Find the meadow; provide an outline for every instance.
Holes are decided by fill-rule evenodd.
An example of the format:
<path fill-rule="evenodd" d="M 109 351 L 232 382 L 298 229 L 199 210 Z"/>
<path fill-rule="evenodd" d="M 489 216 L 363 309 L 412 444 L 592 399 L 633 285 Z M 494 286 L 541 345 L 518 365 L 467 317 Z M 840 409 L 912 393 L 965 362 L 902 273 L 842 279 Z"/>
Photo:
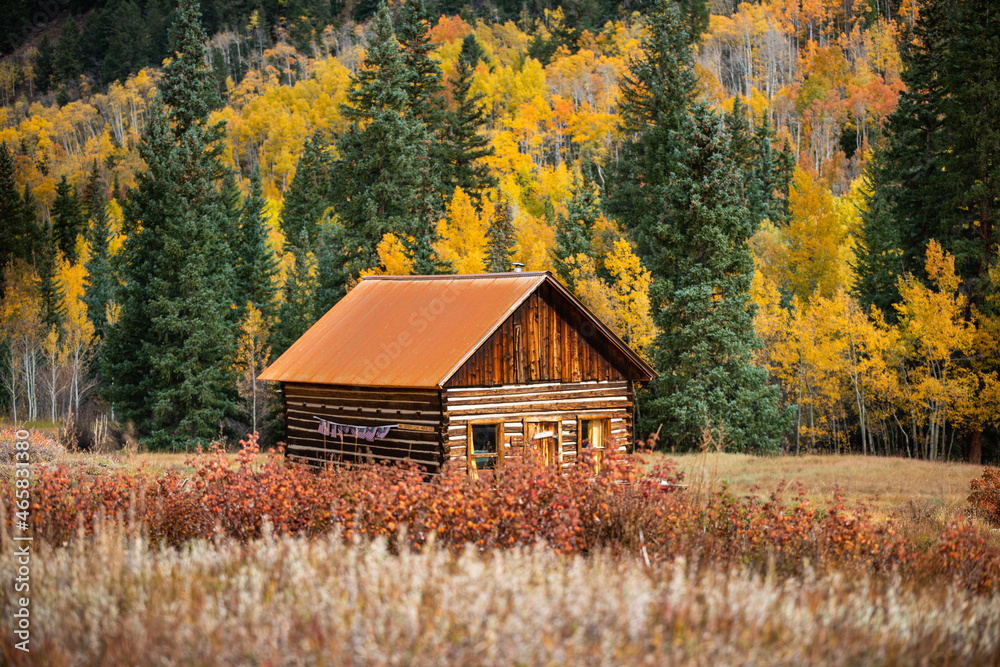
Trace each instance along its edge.
<path fill-rule="evenodd" d="M 598 475 L 586 465 L 558 473 L 538 466 L 513 466 L 492 486 L 471 480 L 455 469 L 430 482 L 408 466 L 312 471 L 259 451 L 250 439 L 238 453 L 215 451 L 197 457 L 70 453 L 38 434 L 31 444 L 40 459 L 32 489 L 33 550 L 31 564 L 32 653 L 15 651 L 10 623 L 17 561 L 10 544 L 10 477 L 2 466 L 0 541 L 0 640 L 4 664 L 33 665 L 257 664 L 264 665 L 335 664 L 998 664 L 1000 649 L 1000 536 L 985 510 L 998 500 L 996 479 L 969 504 L 971 481 L 987 479 L 982 468 L 892 459 L 839 457 L 755 458 L 721 453 L 610 459 Z"/>

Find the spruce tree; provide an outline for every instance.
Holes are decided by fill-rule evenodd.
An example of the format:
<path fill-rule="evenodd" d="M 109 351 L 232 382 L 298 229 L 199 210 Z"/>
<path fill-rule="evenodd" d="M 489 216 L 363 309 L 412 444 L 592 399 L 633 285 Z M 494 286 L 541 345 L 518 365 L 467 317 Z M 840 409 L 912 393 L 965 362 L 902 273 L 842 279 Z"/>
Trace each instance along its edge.
<path fill-rule="evenodd" d="M 743 177 L 723 120 L 697 100 L 690 41 L 675 4 L 659 0 L 648 18 L 641 56 L 623 82 L 621 100 L 622 130 L 626 140 L 609 186 L 609 209 L 634 235 L 640 255 L 655 279 L 651 291 L 652 310 L 659 330 L 653 356 L 660 376 L 653 384 L 644 409 L 645 427 L 654 430 L 662 423 L 661 434 L 669 445 L 684 448 L 696 447 L 706 429 L 722 428 L 728 446 L 739 450 L 774 451 L 790 421 L 789 412 L 778 410 L 778 389 L 768 384 L 767 371 L 752 364 L 753 353 L 759 344 L 753 325 L 754 307 L 749 295 L 754 260 L 747 241 L 755 230 L 742 185 Z"/>
<path fill-rule="evenodd" d="M 426 172 L 431 138 L 423 122 L 415 117 L 409 103 L 408 87 L 411 77 L 401 48 L 394 34 L 388 8 L 383 2 L 372 22 L 366 57 L 361 69 L 353 77 L 348 104 L 341 108 L 350 125 L 336 143 L 340 159 L 333 165 L 332 178 L 335 206 L 342 224 L 345 274 L 356 276 L 363 270 L 378 265 L 376 246 L 385 234 L 391 232 L 404 239 L 433 239 L 434 231 L 424 212 L 426 205 L 422 195 L 433 181 L 433 175 Z"/>
<path fill-rule="evenodd" d="M 53 329 L 60 331 L 65 313 L 65 292 L 58 279 L 59 254 L 51 223 L 44 225 L 37 259 L 38 287 L 38 292 L 41 303 L 42 317 L 46 331 Z"/>
<path fill-rule="evenodd" d="M 173 58 L 164 69 L 158 95 L 151 103 L 138 152 L 146 164 L 124 206 L 124 228 L 128 235 L 115 260 L 122 285 L 115 298 L 120 305 L 120 317 L 109 328 L 103 355 L 103 375 L 109 384 L 108 395 L 123 418 L 133 420 L 139 432 L 161 445 L 188 438 L 209 439 L 217 434 L 224 419 L 236 413 L 233 362 L 235 350 L 236 308 L 230 297 L 232 281 L 231 252 L 222 232 L 229 225 L 228 212 L 218 186 L 223 173 L 223 125 L 207 122 L 216 97 L 210 69 L 205 65 L 204 35 L 196 0 L 181 0 L 171 32 Z"/>
<path fill-rule="evenodd" d="M 479 206 L 484 191 L 498 186 L 496 180 L 481 159 L 493 155 L 494 150 L 489 141 L 481 132 L 486 123 L 486 119 L 482 104 L 483 93 L 470 94 L 474 73 L 479 60 L 485 55 L 474 35 L 470 34 L 463 41 L 462 49 L 456 67 L 455 76 L 451 81 L 456 110 L 446 115 L 446 131 L 442 138 L 441 147 L 444 163 L 444 178 L 447 188 L 451 191 L 460 186 L 469 196 L 475 206 Z"/>
<path fill-rule="evenodd" d="M 437 135 L 442 131 L 444 118 L 443 74 L 436 60 L 430 55 L 434 48 L 430 41 L 431 18 L 423 0 L 408 0 L 401 9 L 398 15 L 398 26 L 396 33 L 403 55 L 404 64 L 409 74 L 409 80 L 405 87 L 414 116 L 422 121 L 430 134 Z"/>
<path fill-rule="evenodd" d="M 76 244 L 78 236 L 86 231 L 86 219 L 81 208 L 81 203 L 75 187 L 68 183 L 64 175 L 56 187 L 56 195 L 51 209 L 52 225 L 52 233 L 56 246 L 71 263 L 75 264 L 77 260 Z"/>
<path fill-rule="evenodd" d="M 552 256 L 555 262 L 557 275 L 571 290 L 575 289 L 572 272 L 577 265 L 572 258 L 579 254 L 593 255 L 593 234 L 595 222 L 600 215 L 600 203 L 597 188 L 592 184 L 577 182 L 565 215 L 561 214 L 556 216 L 555 235 L 555 245 L 552 251 Z"/>
<path fill-rule="evenodd" d="M 286 281 L 283 292 L 283 300 L 278 313 L 278 320 L 272 340 L 272 354 L 276 357 L 280 355 L 305 333 L 316 320 L 315 294 L 316 290 L 316 262 L 314 254 L 305 249 L 293 248 L 294 265 Z"/>
<path fill-rule="evenodd" d="M 259 170 L 255 170 L 251 178 L 251 189 L 242 206 L 239 230 L 234 247 L 234 252 L 236 279 L 236 300 L 243 317 L 247 302 L 261 312 L 265 322 L 270 323 L 274 321 L 277 288 L 275 284 L 275 278 L 278 272 L 278 261 L 268 242 L 268 232 L 264 214 L 265 201 Z"/>
<path fill-rule="evenodd" d="M 89 321 L 93 324 L 95 335 L 103 340 L 107 327 L 107 308 L 112 299 L 112 293 L 114 285 L 110 259 L 110 219 L 108 213 L 104 183 L 95 160 L 84 193 L 84 198 L 90 223 L 87 234 L 89 249 L 89 257 L 85 265 L 86 273 L 84 300 Z"/>
<path fill-rule="evenodd" d="M 281 218 L 281 225 L 285 238 L 286 247 L 302 247 L 302 238 L 307 235 L 314 240 L 319 236 L 319 223 L 332 203 L 331 188 L 331 162 L 327 149 L 327 143 L 323 132 L 317 129 L 306 141 L 298 160 L 294 177 L 285 195 Z"/>
<path fill-rule="evenodd" d="M 0 299 L 4 293 L 3 276 L 2 271 L 6 265 L 16 259 L 28 259 L 31 247 L 31 229 L 27 224 L 22 197 L 18 191 L 15 176 L 15 165 L 8 145 L 4 141 L 0 146 Z"/>
<path fill-rule="evenodd" d="M 55 79 L 59 82 L 72 84 L 83 70 L 81 37 L 79 27 L 72 15 L 62 27 L 59 41 L 56 48 L 53 66 Z"/>
<path fill-rule="evenodd" d="M 498 203 L 486 233 L 487 238 L 486 261 L 488 272 L 509 272 L 512 268 L 512 260 L 516 242 L 516 233 L 514 225 L 515 216 L 512 202 L 508 196 L 503 195 Z"/>
<path fill-rule="evenodd" d="M 39 44 L 37 57 L 35 63 L 35 85 L 37 92 L 43 94 L 49 91 L 52 85 L 52 80 L 54 73 L 54 50 L 47 36 L 45 34 Z"/>
<path fill-rule="evenodd" d="M 898 302 L 897 278 L 908 273 L 923 277 L 926 245 L 933 238 L 955 257 L 956 269 L 972 306 L 988 308 L 985 296 L 990 290 L 989 268 L 995 262 L 1000 244 L 1000 169 L 996 159 L 1000 146 L 1000 7 L 986 0 L 956 3 L 943 0 L 930 0 L 923 4 L 910 39 L 902 47 L 904 91 L 884 127 L 885 142 L 877 148 L 868 173 L 871 186 L 857 247 L 857 295 L 866 305 L 875 304 L 891 319 L 895 314 L 889 305 Z"/>

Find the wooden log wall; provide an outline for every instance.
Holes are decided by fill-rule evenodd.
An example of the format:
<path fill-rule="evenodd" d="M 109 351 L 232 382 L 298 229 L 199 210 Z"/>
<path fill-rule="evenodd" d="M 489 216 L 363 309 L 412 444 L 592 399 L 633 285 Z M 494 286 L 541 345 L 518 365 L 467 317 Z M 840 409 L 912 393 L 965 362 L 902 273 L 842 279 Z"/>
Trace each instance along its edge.
<path fill-rule="evenodd" d="M 306 459 L 310 463 L 322 465 L 328 461 L 350 463 L 412 460 L 435 473 L 443 462 L 444 450 L 442 444 L 444 436 L 440 391 L 436 389 L 374 388 L 344 387 L 285 383 L 283 387 L 285 404 L 287 455 Z M 345 425 L 370 427 L 397 424 L 408 425 L 417 430 L 391 429 L 383 440 L 376 438 L 373 442 L 351 435 L 336 437 L 325 436 L 319 430 L 319 418 Z"/>
<path fill-rule="evenodd" d="M 503 324 L 455 373 L 447 383 L 447 387 L 497 386 L 550 381 L 577 382 L 588 380 L 619 381 L 627 379 L 620 369 L 635 367 L 582 313 L 547 285 L 543 285 L 519 306 Z"/>
<path fill-rule="evenodd" d="M 496 420 L 504 423 L 505 452 L 511 452 L 511 438 L 523 439 L 524 421 L 554 421 L 561 425 L 562 438 L 561 465 L 573 464 L 577 455 L 578 419 L 610 417 L 610 436 L 623 444 L 632 444 L 632 428 L 633 398 L 630 381 L 591 381 L 571 383 L 547 383 L 468 388 L 446 388 L 442 390 L 442 406 L 447 433 L 446 456 L 453 459 L 465 459 L 467 450 L 467 428 L 470 421 Z"/>

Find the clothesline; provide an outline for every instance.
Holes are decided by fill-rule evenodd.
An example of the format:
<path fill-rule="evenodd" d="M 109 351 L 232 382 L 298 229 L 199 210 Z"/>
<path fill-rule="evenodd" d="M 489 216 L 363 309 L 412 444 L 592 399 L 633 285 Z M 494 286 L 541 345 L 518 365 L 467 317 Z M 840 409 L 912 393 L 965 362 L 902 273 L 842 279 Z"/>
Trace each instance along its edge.
<path fill-rule="evenodd" d="M 319 421 L 318 432 L 326 436 L 337 437 L 345 435 L 354 435 L 367 441 L 372 442 L 376 438 L 382 439 L 386 437 L 390 429 L 399 426 L 398 424 L 387 425 L 371 427 L 355 426 L 336 423 L 317 417 L 313 417 Z"/>

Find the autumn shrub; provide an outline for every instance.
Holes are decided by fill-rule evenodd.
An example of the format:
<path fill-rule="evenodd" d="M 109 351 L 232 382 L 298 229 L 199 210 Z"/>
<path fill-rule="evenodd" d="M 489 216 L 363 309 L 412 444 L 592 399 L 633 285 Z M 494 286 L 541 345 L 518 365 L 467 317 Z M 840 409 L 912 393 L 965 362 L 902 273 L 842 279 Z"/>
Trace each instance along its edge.
<path fill-rule="evenodd" d="M 975 513 L 992 525 L 1000 527 L 1000 468 L 984 467 L 982 478 L 974 479 L 970 484 L 972 492 L 968 499 Z"/>
<path fill-rule="evenodd" d="M 315 537 L 337 531 L 345 540 L 385 538 L 390 549 L 421 549 L 430 541 L 450 548 L 504 549 L 541 543 L 559 554 L 583 554 L 601 551 L 639 555 L 651 565 L 680 558 L 716 567 L 744 567 L 796 577 L 814 569 L 890 575 L 896 573 L 913 580 L 954 579 L 969 590 L 988 591 L 1000 588 L 1000 555 L 971 524 L 949 522 L 928 542 L 916 543 L 864 503 L 846 504 L 838 491 L 824 504 L 814 505 L 800 489 L 780 487 L 767 499 L 734 496 L 726 487 L 703 496 L 686 493 L 672 461 L 650 469 L 643 462 L 615 453 L 606 453 L 599 473 L 586 452 L 580 464 L 561 469 L 525 462 L 509 461 L 503 472 L 487 482 L 469 478 L 462 466 L 445 466 L 441 474 L 430 479 L 413 464 L 326 468 L 320 471 L 275 455 L 260 457 L 255 437 L 247 439 L 235 463 L 217 448 L 190 460 L 195 472 L 155 474 L 143 469 L 95 475 L 63 464 L 37 466 L 30 517 L 33 533 L 53 545 L 68 543 L 78 534 L 89 535 L 105 520 L 114 520 L 151 543 L 178 546 L 197 539 L 225 538 L 246 541 L 260 538 L 268 524 L 276 534 Z M 5 507 L 11 507 L 12 487 L 6 484 L 0 492 Z"/>

